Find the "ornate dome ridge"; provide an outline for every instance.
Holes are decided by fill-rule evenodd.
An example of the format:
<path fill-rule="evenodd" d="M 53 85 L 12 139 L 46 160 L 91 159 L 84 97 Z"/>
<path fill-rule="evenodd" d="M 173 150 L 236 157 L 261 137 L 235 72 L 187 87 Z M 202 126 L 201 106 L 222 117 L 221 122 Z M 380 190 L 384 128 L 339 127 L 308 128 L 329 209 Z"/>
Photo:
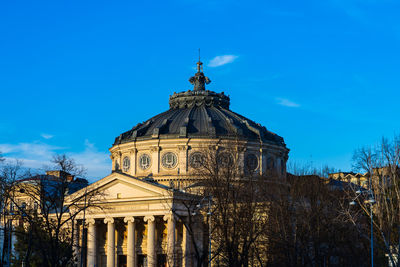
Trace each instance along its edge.
<path fill-rule="evenodd" d="M 171 109 L 184 108 L 189 108 L 195 106 L 199 106 L 203 105 L 208 106 L 219 106 L 229 110 L 230 98 L 223 93 L 225 92 L 217 93 L 212 91 L 206 90 L 192 90 L 194 91 L 189 90 L 189 91 L 179 93 L 175 93 L 170 96 L 169 103 Z"/>

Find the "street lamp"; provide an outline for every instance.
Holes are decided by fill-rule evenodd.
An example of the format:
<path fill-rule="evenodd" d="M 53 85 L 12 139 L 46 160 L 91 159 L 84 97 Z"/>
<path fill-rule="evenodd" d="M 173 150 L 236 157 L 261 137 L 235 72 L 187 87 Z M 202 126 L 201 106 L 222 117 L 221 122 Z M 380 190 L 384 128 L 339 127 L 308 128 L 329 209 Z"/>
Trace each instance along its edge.
<path fill-rule="evenodd" d="M 356 196 L 349 204 L 353 206 L 357 204 L 356 201 L 359 197 L 366 194 L 368 197 L 364 202 L 365 204 L 369 204 L 370 206 L 370 222 L 371 242 L 371 267 L 375 266 L 374 265 L 374 246 L 373 227 L 373 206 L 376 202 L 374 198 L 372 189 L 371 188 L 367 190 L 358 190 L 354 193 L 356 193 Z"/>
<path fill-rule="evenodd" d="M 204 196 L 196 206 L 196 209 L 191 212 L 192 217 L 193 216 L 197 215 L 197 214 L 196 210 L 200 210 L 203 206 L 203 204 L 202 204 L 205 199 L 208 199 L 207 208 L 208 208 L 206 214 L 208 218 L 209 236 L 209 263 L 211 267 L 212 244 L 211 227 L 211 219 L 212 211 L 211 213 L 212 196 Z"/>

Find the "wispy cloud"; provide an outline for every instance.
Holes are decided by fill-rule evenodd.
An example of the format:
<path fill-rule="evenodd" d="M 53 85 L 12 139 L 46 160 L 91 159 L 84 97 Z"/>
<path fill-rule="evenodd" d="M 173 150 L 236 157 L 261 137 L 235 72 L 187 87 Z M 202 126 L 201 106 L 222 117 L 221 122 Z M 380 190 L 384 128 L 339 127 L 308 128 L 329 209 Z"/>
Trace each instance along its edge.
<path fill-rule="evenodd" d="M 104 176 L 108 175 L 111 170 L 111 162 L 108 153 L 104 152 L 99 152 L 93 143 L 90 143 L 89 140 L 85 140 L 83 151 L 73 152 L 66 152 L 66 148 L 60 147 L 38 142 L 30 143 L 8 144 L 0 144 L 0 150 L 7 161 L 20 160 L 22 161 L 25 167 L 33 169 L 39 169 L 49 165 L 52 158 L 55 154 L 65 153 L 76 161 L 76 163 L 84 166 L 87 170 L 87 176 L 90 181 L 93 181 Z"/>
<path fill-rule="evenodd" d="M 76 162 L 83 165 L 88 171 L 88 178 L 101 178 L 107 175 L 111 172 L 111 161 L 108 152 L 103 152 L 99 151 L 95 146 L 95 144 L 91 143 L 87 138 L 85 141 L 85 147 L 84 151 L 69 154 L 71 157 L 75 159 Z"/>
<path fill-rule="evenodd" d="M 4 155 L 22 155 L 32 157 L 46 157 L 47 155 L 57 153 L 57 151 L 62 149 L 64 148 L 50 145 L 43 143 L 35 142 L 33 143 L 29 143 L 7 144 L 0 144 L 0 152 L 1 150 Z"/>
<path fill-rule="evenodd" d="M 294 102 L 288 99 L 284 98 L 277 98 L 275 99 L 277 103 L 277 104 L 282 106 L 295 108 L 300 107 L 300 104 Z"/>
<path fill-rule="evenodd" d="M 43 133 L 42 132 L 41 137 L 43 137 L 45 139 L 50 139 L 54 137 L 54 135 Z"/>
<path fill-rule="evenodd" d="M 231 63 L 235 61 L 238 57 L 239 56 L 233 55 L 220 55 L 222 56 L 217 56 L 211 60 L 210 61 L 208 65 L 210 67 L 217 67 Z"/>

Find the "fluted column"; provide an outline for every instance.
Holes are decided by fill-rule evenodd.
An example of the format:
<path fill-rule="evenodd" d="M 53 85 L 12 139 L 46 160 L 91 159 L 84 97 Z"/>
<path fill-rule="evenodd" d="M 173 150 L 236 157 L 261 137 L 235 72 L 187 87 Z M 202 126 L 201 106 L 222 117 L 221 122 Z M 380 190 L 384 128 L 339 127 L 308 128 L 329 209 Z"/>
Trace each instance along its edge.
<path fill-rule="evenodd" d="M 112 218 L 105 218 L 103 222 L 107 224 L 107 267 L 115 267 L 115 228 L 114 219 Z"/>
<path fill-rule="evenodd" d="M 191 243 L 190 234 L 184 224 L 183 226 L 183 231 L 182 250 L 182 255 L 183 257 L 182 262 L 183 260 L 182 265 L 184 267 L 188 267 L 192 266 L 192 261 L 190 247 L 191 247 Z"/>
<path fill-rule="evenodd" d="M 193 234 L 195 238 L 196 246 L 200 251 L 207 251 L 207 247 L 208 246 L 204 247 L 204 243 L 203 241 L 204 237 L 203 235 L 204 231 L 204 227 L 203 223 L 199 220 L 198 219 L 194 225 L 194 232 Z M 196 261 L 196 266 L 198 263 L 196 259 Z M 191 256 L 191 251 L 190 254 Z"/>
<path fill-rule="evenodd" d="M 167 214 L 169 215 L 165 215 L 163 219 L 167 221 L 167 258 L 168 266 L 173 267 L 171 266 L 176 266 L 176 262 L 175 243 L 175 219 L 173 214 Z"/>
<path fill-rule="evenodd" d="M 129 216 L 131 217 L 125 217 L 124 220 L 125 223 L 128 223 L 127 240 L 127 267 L 132 267 L 136 266 L 136 253 L 135 226 L 135 221 L 133 216 Z"/>
<path fill-rule="evenodd" d="M 147 226 L 147 257 L 148 267 L 155 267 L 156 265 L 156 260 L 155 241 L 155 217 L 153 216 L 145 216 L 143 221 L 147 221 L 148 225 Z"/>
<path fill-rule="evenodd" d="M 96 242 L 97 238 L 96 233 L 96 227 L 95 220 L 93 219 L 89 219 L 87 220 L 88 226 L 88 231 L 87 238 L 88 242 L 87 249 L 87 266 L 95 266 L 96 264 L 96 248 L 97 244 Z"/>

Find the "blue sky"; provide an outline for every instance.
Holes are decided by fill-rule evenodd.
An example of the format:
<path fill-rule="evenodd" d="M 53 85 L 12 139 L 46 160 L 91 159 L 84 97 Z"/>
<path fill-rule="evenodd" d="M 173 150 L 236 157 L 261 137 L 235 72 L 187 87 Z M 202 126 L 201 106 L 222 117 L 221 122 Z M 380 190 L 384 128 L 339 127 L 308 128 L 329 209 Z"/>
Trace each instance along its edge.
<path fill-rule="evenodd" d="M 343 170 L 351 170 L 351 155 L 357 147 L 376 143 L 382 136 L 391 137 L 400 132 L 400 120 L 398 102 L 400 95 L 399 55 L 400 33 L 400 5 L 399 1 L 381 0 L 231 1 L 219 0 L 125 1 L 71 1 L 1 1 L 0 6 L 0 149 L 8 159 L 18 158 L 24 160 L 26 166 L 34 168 L 42 166 L 55 153 L 67 153 L 86 166 L 91 180 L 107 175 L 111 169 L 108 151 L 116 136 L 137 124 L 167 109 L 170 93 L 191 89 L 188 79 L 194 72 L 198 48 L 201 48 L 205 74 L 213 80 L 208 89 L 229 94 L 231 98 L 231 109 L 266 126 L 270 130 L 284 137 L 290 150 L 290 160 L 299 163 L 311 162 L 316 166 L 327 165 Z"/>

